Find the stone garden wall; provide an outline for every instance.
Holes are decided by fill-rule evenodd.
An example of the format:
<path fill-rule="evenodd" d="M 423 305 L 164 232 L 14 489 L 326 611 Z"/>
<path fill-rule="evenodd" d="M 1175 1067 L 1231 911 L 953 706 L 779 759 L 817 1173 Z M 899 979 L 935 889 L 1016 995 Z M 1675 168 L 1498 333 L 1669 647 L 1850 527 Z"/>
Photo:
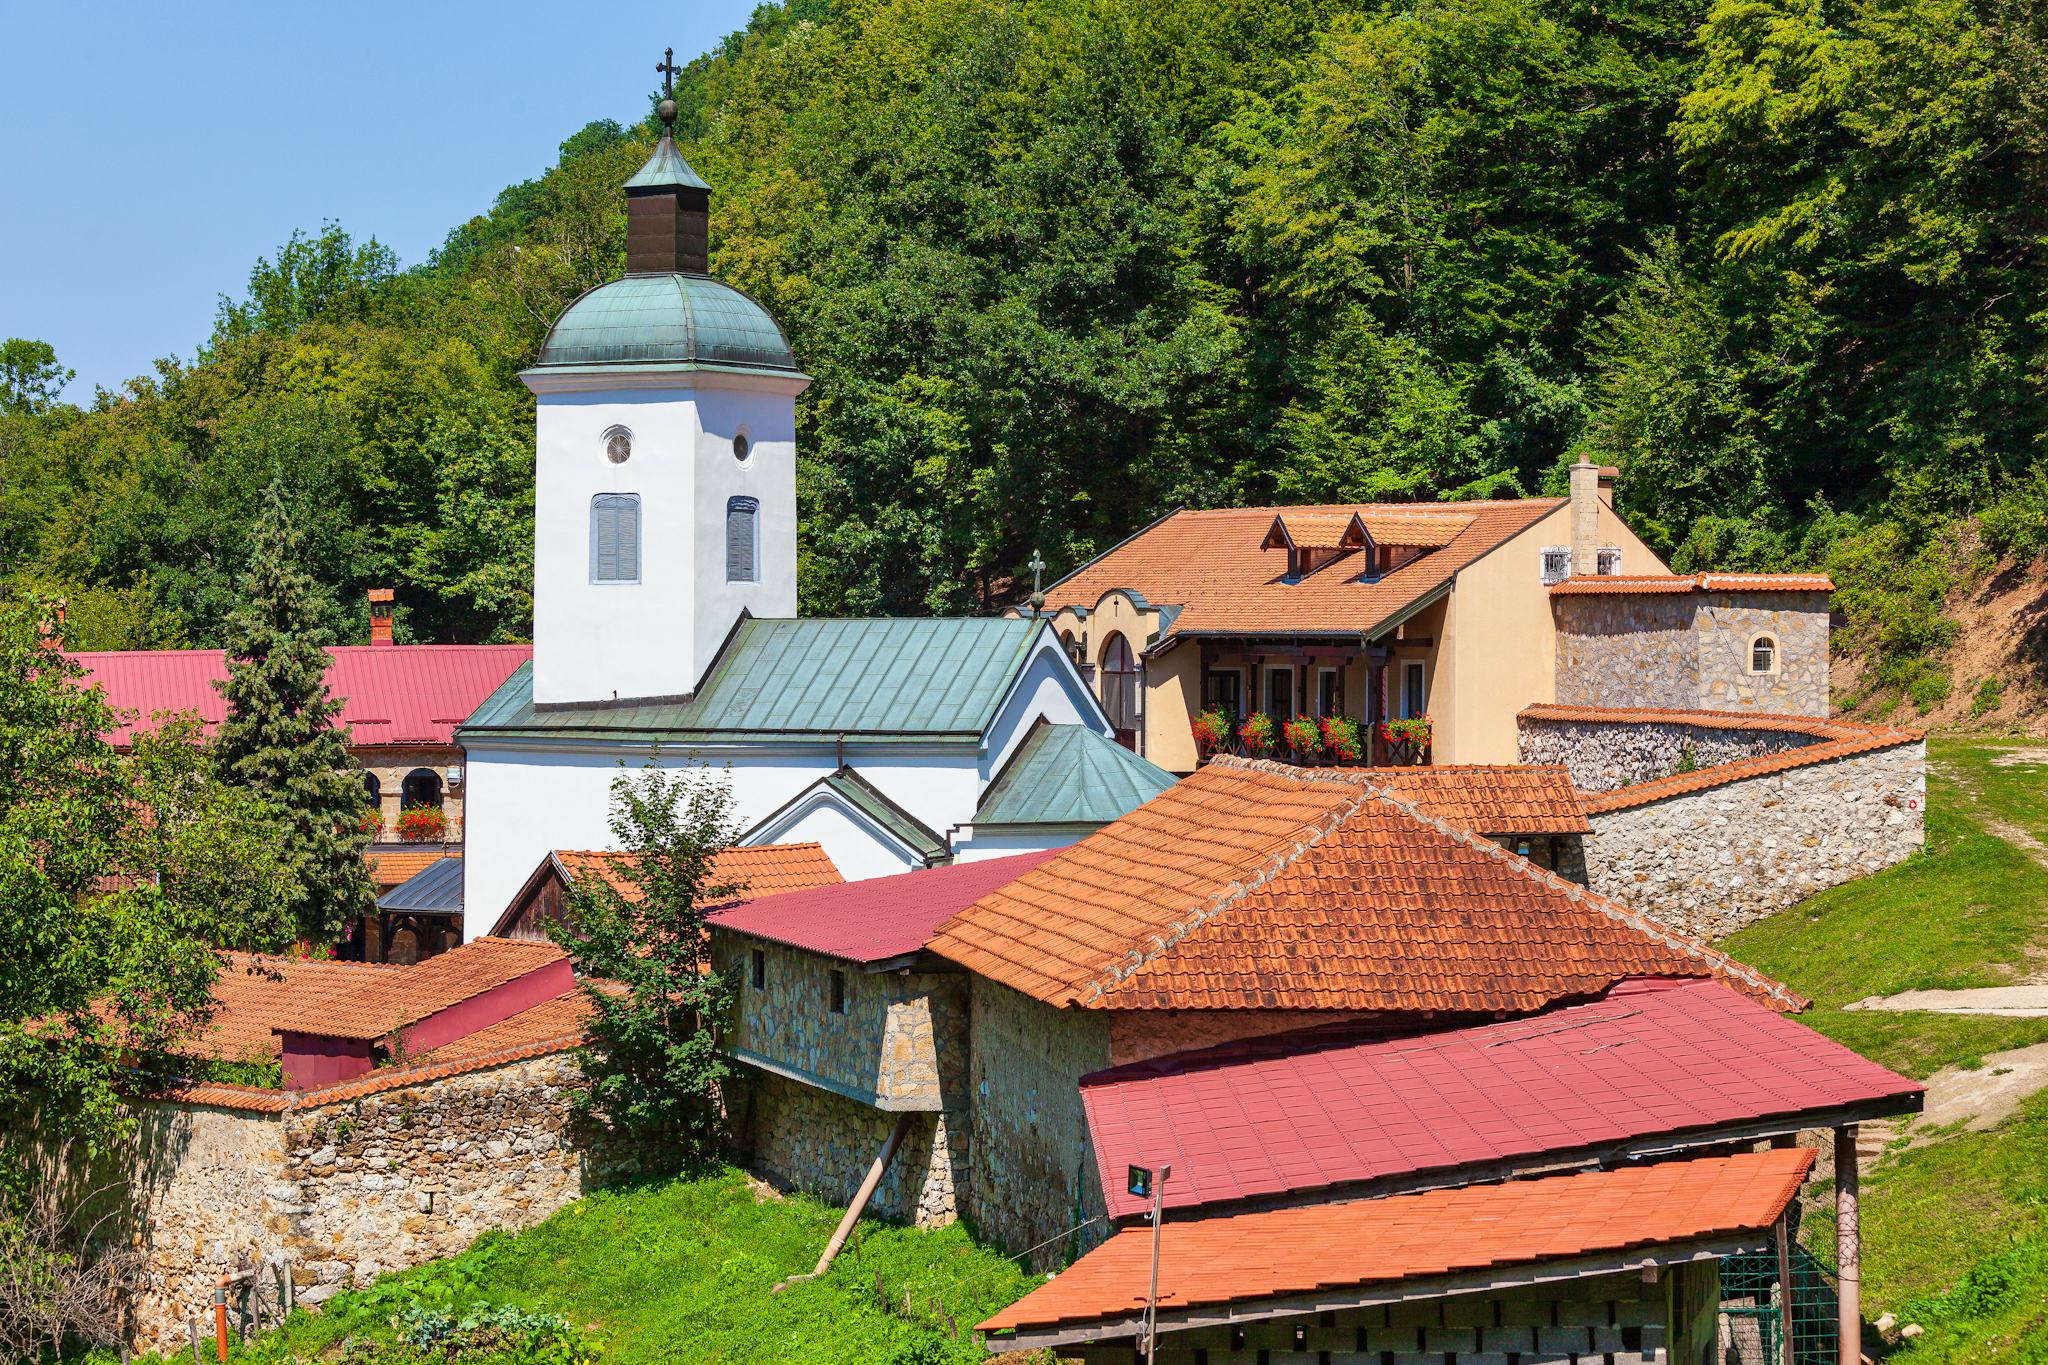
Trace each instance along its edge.
<path fill-rule="evenodd" d="M 1614 720 L 1556 720 L 1525 715 L 1519 719 L 1521 763 L 1564 765 L 1575 788 L 1583 792 L 1608 792 L 1670 776 L 1683 766 L 1689 753 L 1692 766 L 1703 769 L 1825 742 L 1828 736 L 1819 730 L 1697 724 L 1674 721 L 1624 723 Z"/>
<path fill-rule="evenodd" d="M 204 1086 L 185 1100 L 143 1105 L 144 1150 L 130 1187 L 148 1193 L 145 1246 L 151 1277 L 134 1305 L 138 1345 L 155 1351 L 182 1347 L 188 1318 L 197 1314 L 210 1324 L 213 1283 L 224 1270 L 255 1269 L 264 1280 L 287 1278 L 296 1302 L 317 1304 L 345 1287 L 365 1285 L 379 1273 L 461 1252 L 484 1230 L 528 1228 L 608 1178 L 640 1168 L 633 1155 L 571 1138 L 569 1100 L 581 1077 L 572 1055 L 558 1052 L 454 1074 L 434 1067 L 416 1084 L 369 1090 L 359 1083 L 335 1088 L 341 1099 Z"/>
<path fill-rule="evenodd" d="M 1641 803 L 1588 811 L 1594 832 L 1585 843 L 1590 888 L 1702 939 L 1715 940 L 1826 888 L 1879 871 L 1920 849 L 1924 844 L 1925 745 L 1917 739 L 1886 748 L 1845 754 L 1661 796 L 1650 793 L 1672 784 L 1652 784 Z M 1624 790 L 1609 799 L 1624 802 L 1632 795 Z"/>
<path fill-rule="evenodd" d="M 755 1173 L 781 1188 L 802 1190 L 834 1204 L 849 1204 L 901 1114 L 883 1111 L 846 1096 L 779 1075 L 747 1068 L 735 1114 L 740 1117 L 741 1157 Z M 866 1215 L 919 1226 L 941 1226 L 954 1220 L 965 1166 L 964 1145 L 955 1136 L 964 1127 L 955 1116 L 943 1112 L 912 1114 L 910 1128 L 870 1201 Z"/>

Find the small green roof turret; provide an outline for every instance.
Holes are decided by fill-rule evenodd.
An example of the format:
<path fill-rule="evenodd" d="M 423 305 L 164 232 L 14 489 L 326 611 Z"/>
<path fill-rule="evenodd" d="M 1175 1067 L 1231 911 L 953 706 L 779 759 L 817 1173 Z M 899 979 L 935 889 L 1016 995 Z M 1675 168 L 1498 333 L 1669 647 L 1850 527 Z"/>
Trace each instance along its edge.
<path fill-rule="evenodd" d="M 703 180 L 682 155 L 674 142 L 670 131 L 666 127 L 655 151 L 637 173 L 624 184 L 629 195 L 638 190 L 685 188 L 709 191 L 710 185 Z"/>

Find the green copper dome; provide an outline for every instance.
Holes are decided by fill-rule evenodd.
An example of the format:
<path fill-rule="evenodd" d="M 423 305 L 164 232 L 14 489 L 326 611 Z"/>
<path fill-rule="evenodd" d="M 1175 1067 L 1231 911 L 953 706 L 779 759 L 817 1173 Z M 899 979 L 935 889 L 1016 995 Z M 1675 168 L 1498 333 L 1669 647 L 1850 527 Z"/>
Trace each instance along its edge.
<path fill-rule="evenodd" d="M 562 314 L 548 335 L 536 363 L 537 367 L 588 367 L 669 364 L 795 372 L 799 369 L 786 337 L 767 310 L 745 293 L 703 274 L 666 273 L 630 275 L 587 291 Z"/>

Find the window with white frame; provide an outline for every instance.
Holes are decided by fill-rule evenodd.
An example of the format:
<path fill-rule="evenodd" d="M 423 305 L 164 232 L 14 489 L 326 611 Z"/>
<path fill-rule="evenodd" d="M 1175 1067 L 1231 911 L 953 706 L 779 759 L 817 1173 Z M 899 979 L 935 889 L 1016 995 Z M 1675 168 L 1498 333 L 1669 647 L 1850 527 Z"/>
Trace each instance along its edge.
<path fill-rule="evenodd" d="M 1279 721 L 1290 719 L 1295 713 L 1294 690 L 1295 669 L 1288 667 L 1271 667 L 1265 670 L 1265 686 L 1264 711 Z"/>
<path fill-rule="evenodd" d="M 1749 670 L 1753 674 L 1771 674 L 1776 672 L 1778 667 L 1778 645 L 1773 635 L 1761 634 L 1751 640 Z"/>
<path fill-rule="evenodd" d="M 599 494 L 593 498 L 590 511 L 589 576 L 592 583 L 637 583 L 640 579 L 640 498 L 634 494 Z"/>
<path fill-rule="evenodd" d="M 1341 714 L 1341 674 L 1338 669 L 1325 667 L 1318 670 L 1316 680 L 1316 715 L 1327 718 Z"/>
<path fill-rule="evenodd" d="M 1542 581 L 1546 585 L 1558 583 L 1571 575 L 1572 557 L 1570 547 L 1543 547 L 1541 554 Z"/>

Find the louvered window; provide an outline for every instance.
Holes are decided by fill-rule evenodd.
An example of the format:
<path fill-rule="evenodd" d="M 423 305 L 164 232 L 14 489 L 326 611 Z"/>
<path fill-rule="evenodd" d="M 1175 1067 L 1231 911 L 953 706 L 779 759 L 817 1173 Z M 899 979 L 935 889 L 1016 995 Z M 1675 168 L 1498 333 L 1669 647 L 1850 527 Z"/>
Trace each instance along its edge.
<path fill-rule="evenodd" d="M 592 583 L 637 583 L 640 578 L 640 500 L 636 494 L 600 494 L 592 500 L 591 515 L 589 572 Z"/>
<path fill-rule="evenodd" d="M 726 524 L 726 569 L 728 582 L 753 582 L 758 580 L 757 566 L 758 500 L 750 497 L 735 497 L 728 500 Z"/>

